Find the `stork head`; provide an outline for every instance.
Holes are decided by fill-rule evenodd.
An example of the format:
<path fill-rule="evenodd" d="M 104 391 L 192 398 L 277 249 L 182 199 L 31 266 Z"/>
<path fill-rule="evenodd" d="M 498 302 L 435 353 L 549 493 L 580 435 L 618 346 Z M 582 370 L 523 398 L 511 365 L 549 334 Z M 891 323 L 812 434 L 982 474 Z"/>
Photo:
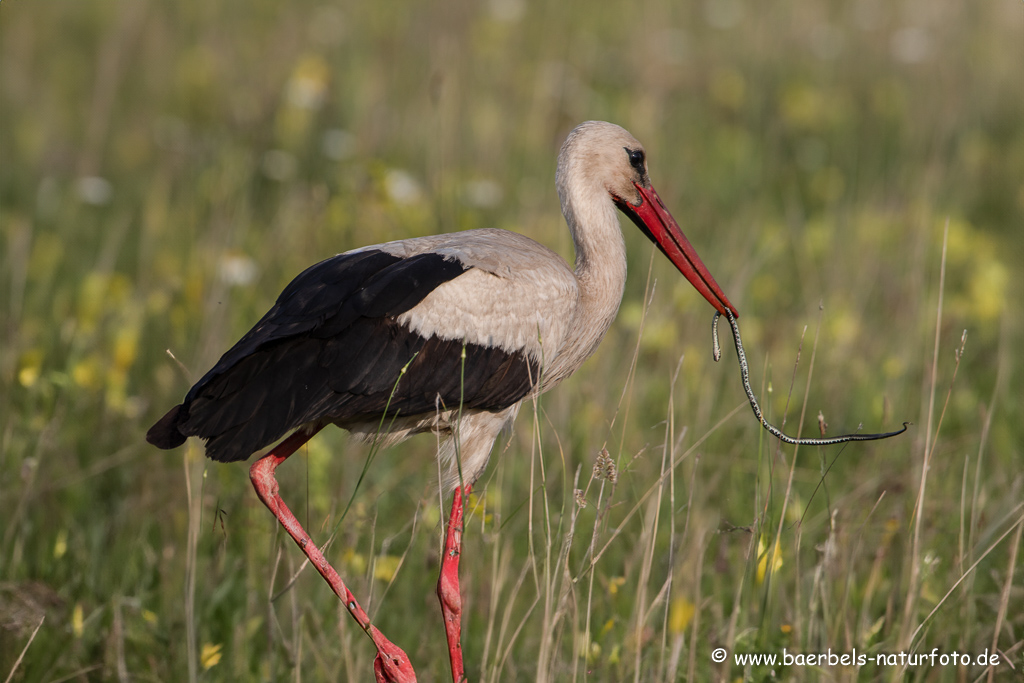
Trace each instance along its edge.
<path fill-rule="evenodd" d="M 589 121 L 576 127 L 568 136 L 559 155 L 557 184 L 562 203 L 571 223 L 575 218 L 568 215 L 575 202 L 569 198 L 572 194 L 596 190 L 609 198 L 662 252 L 719 313 L 725 315 L 728 308 L 735 318 L 739 314 L 706 268 L 675 220 L 664 205 L 651 183 L 648 173 L 646 152 L 642 144 L 623 128 L 607 122 Z M 600 197 L 579 197 L 578 202 L 600 201 Z"/>

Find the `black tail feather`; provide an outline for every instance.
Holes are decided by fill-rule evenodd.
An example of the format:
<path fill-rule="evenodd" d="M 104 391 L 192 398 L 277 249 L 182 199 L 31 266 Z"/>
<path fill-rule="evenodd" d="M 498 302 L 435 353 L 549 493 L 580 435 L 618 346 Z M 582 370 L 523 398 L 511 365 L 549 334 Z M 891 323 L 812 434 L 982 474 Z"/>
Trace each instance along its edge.
<path fill-rule="evenodd" d="M 181 414 L 183 406 L 179 404 L 170 410 L 156 423 L 147 432 L 146 439 L 149 443 L 162 449 L 171 449 L 182 445 L 188 437 L 179 430 L 179 425 L 188 417 Z"/>

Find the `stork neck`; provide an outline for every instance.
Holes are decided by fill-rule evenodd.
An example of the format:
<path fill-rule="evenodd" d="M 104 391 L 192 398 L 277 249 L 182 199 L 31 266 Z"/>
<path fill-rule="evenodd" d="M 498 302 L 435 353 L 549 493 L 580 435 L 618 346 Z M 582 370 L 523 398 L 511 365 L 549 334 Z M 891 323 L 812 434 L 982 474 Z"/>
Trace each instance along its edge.
<path fill-rule="evenodd" d="M 592 354 L 613 322 L 621 302 L 626 276 L 626 251 L 615 205 L 606 196 L 582 204 L 586 209 L 581 211 L 577 202 L 566 202 L 564 213 L 574 241 L 576 260 L 574 272 L 579 284 L 580 299 L 578 311 L 573 322 L 572 344 L 574 353 L 581 354 L 580 362 Z"/>
<path fill-rule="evenodd" d="M 570 222 L 570 229 L 574 243 L 576 259 L 574 272 L 588 294 L 609 299 L 613 305 L 613 316 L 620 303 L 626 276 L 626 250 L 616 211 L 613 204 L 609 201 L 605 210 L 600 212 L 591 212 L 586 218 L 586 223 Z"/>

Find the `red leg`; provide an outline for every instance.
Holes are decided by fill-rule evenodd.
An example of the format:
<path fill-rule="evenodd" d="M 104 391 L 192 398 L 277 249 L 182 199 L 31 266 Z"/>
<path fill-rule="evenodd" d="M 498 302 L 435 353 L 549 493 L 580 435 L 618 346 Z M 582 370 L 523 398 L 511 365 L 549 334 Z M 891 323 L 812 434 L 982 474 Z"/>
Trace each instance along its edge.
<path fill-rule="evenodd" d="M 454 683 L 461 683 L 466 680 L 464 672 L 461 641 L 461 627 L 462 605 L 458 573 L 463 527 L 463 497 L 468 498 L 472 486 L 467 484 L 464 488 L 460 487 L 455 488 L 451 513 L 449 519 L 437 591 L 444 619 L 453 679 Z"/>
<path fill-rule="evenodd" d="M 408 657 L 401 649 L 389 641 L 370 621 L 368 616 L 333 568 L 279 495 L 279 487 L 274 475 L 276 468 L 314 435 L 314 433 L 296 432 L 277 445 L 273 450 L 253 464 L 250 469 L 250 477 L 258 496 L 274 515 L 343 602 L 353 618 L 375 643 L 378 653 L 373 664 L 377 683 L 416 683 L 416 676 Z"/>

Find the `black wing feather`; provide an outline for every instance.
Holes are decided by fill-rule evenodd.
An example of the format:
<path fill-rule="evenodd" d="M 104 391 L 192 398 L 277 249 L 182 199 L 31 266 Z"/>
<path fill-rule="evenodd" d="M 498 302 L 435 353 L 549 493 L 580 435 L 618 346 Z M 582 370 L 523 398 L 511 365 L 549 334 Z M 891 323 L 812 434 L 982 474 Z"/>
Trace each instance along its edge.
<path fill-rule="evenodd" d="M 282 292 L 274 306 L 186 395 L 185 400 L 150 429 L 146 440 L 165 449 L 182 444 L 187 436 L 198 436 L 207 440 L 207 456 L 220 461 L 242 460 L 306 422 L 360 420 L 433 412 L 437 406 L 500 409 L 513 404 L 525 396 L 536 382 L 538 366 L 524 355 L 437 337 L 423 338 L 395 319 L 418 304 L 440 284 L 454 279 L 467 270 L 461 262 L 431 252 L 403 259 L 376 249 L 335 256 L 311 267 L 295 278 Z"/>

